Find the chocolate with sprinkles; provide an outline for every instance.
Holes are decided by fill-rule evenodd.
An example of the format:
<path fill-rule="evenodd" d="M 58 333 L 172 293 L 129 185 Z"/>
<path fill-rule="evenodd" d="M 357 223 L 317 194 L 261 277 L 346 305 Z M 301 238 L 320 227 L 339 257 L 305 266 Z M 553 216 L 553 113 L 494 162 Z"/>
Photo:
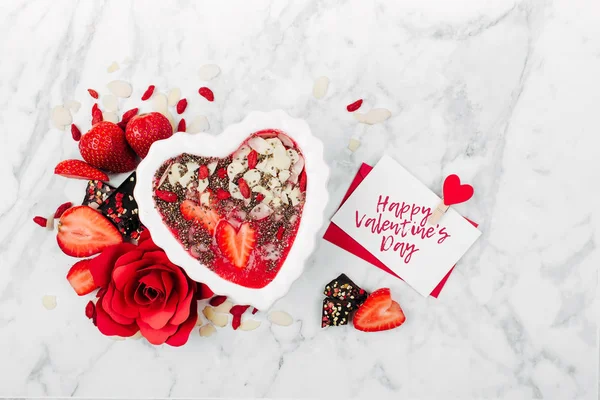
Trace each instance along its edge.
<path fill-rule="evenodd" d="M 351 313 L 353 310 L 353 306 L 350 302 L 328 297 L 323 300 L 322 313 L 322 327 L 347 325 L 350 319 Z"/>
<path fill-rule="evenodd" d="M 114 224 L 124 237 L 133 239 L 137 239 L 144 228 L 140 221 L 138 213 L 138 206 L 136 201 L 133 196 L 133 192 L 136 182 L 136 174 L 134 171 L 103 203 L 98 210 L 108 218 Z"/>
<path fill-rule="evenodd" d="M 90 180 L 87 185 L 86 190 L 85 196 L 83 200 L 82 205 L 86 205 L 93 208 L 97 208 L 117 189 L 112 186 L 108 184 L 98 180 Z"/>
<path fill-rule="evenodd" d="M 348 277 L 344 274 L 342 274 L 326 285 L 324 291 L 325 296 L 337 299 L 343 301 L 349 301 L 352 305 L 353 309 L 357 309 L 365 301 L 368 296 L 368 293 L 357 285 Z"/>

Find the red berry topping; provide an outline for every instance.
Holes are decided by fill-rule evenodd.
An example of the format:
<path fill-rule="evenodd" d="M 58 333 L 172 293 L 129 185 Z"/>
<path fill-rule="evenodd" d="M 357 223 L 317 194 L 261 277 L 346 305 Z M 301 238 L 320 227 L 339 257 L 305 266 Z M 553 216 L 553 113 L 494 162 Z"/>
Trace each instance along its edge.
<path fill-rule="evenodd" d="M 180 100 L 179 101 L 176 106 L 176 110 L 178 114 L 182 114 L 185 110 L 187 107 L 187 100 L 184 98 Z"/>
<path fill-rule="evenodd" d="M 198 178 L 200 179 L 204 179 L 208 178 L 209 174 L 209 171 L 207 166 L 205 165 L 201 165 L 199 168 L 198 174 Z"/>
<path fill-rule="evenodd" d="M 145 101 L 149 99 L 152 95 L 154 91 L 155 87 L 154 85 L 150 85 L 147 89 L 143 94 L 141 98 L 142 101 Z"/>
<path fill-rule="evenodd" d="M 361 106 L 364 100 L 360 99 L 352 103 L 347 106 L 347 111 L 349 112 L 353 112 L 359 109 Z"/>
<path fill-rule="evenodd" d="M 201 87 L 198 92 L 199 92 L 199 94 L 211 102 L 214 101 L 214 94 L 211 89 L 210 89 L 206 87 Z"/>
<path fill-rule="evenodd" d="M 87 90 L 92 98 L 97 99 L 99 98 L 98 92 L 92 89 L 87 89 Z"/>

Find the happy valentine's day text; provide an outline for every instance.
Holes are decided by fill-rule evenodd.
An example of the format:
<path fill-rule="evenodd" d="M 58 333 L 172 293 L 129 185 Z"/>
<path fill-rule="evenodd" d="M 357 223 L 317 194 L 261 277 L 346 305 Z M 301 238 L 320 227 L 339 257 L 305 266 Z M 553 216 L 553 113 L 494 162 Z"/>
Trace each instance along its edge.
<path fill-rule="evenodd" d="M 432 215 L 431 208 L 420 206 L 414 204 L 403 202 L 391 202 L 388 195 L 383 198 L 380 194 L 376 206 L 377 217 L 369 217 L 368 219 L 366 214 L 359 215 L 359 210 L 355 211 L 356 223 L 356 227 L 370 229 L 373 234 L 382 234 L 381 241 L 380 252 L 392 250 L 398 252 L 403 261 L 407 264 L 411 261 L 413 254 L 420 250 L 414 243 L 410 243 L 403 239 L 408 236 L 409 239 L 413 237 L 422 240 L 431 239 L 435 240 L 437 237 L 437 243 L 441 244 L 451 235 L 447 233 L 445 227 L 440 227 L 438 223 L 435 227 L 431 226 L 426 228 L 427 219 Z M 385 218 L 383 213 L 388 213 L 393 214 L 393 219 L 391 220 Z"/>

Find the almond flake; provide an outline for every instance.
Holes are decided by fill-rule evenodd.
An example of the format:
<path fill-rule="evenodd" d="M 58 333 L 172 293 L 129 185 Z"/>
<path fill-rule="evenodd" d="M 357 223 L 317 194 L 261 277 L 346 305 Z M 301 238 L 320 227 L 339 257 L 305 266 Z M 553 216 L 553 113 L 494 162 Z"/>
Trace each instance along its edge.
<path fill-rule="evenodd" d="M 382 108 L 375 108 L 377 109 L 372 109 L 365 113 L 354 112 L 353 114 L 356 120 L 359 122 L 371 125 L 382 122 L 386 120 L 391 117 L 391 113 L 389 110 Z"/>
<path fill-rule="evenodd" d="M 106 121 L 114 123 L 118 123 L 118 116 L 116 113 L 109 111 L 106 111 L 102 112 L 104 122 L 105 121 Z"/>
<path fill-rule="evenodd" d="M 273 149 L 267 141 L 261 137 L 255 136 L 248 141 L 248 145 L 254 150 L 258 153 L 262 155 L 269 155 L 273 153 Z"/>
<path fill-rule="evenodd" d="M 181 169 L 182 165 L 179 163 L 173 163 L 170 168 L 168 177 L 169 181 L 170 184 L 173 185 L 177 184 L 181 177 Z"/>
<path fill-rule="evenodd" d="M 115 80 L 108 83 L 107 87 L 111 93 L 118 97 L 123 98 L 127 98 L 131 96 L 132 92 L 132 86 L 127 82 L 120 80 Z"/>
<path fill-rule="evenodd" d="M 174 88 L 169 91 L 167 98 L 168 102 L 168 106 L 172 107 L 176 106 L 181 97 L 181 90 L 178 88 Z"/>
<path fill-rule="evenodd" d="M 204 179 L 199 179 L 198 184 L 198 191 L 201 193 L 208 187 L 209 183 L 208 177 Z"/>
<path fill-rule="evenodd" d="M 251 169 L 251 170 L 246 171 L 243 176 L 244 179 L 250 188 L 257 186 L 261 179 L 261 175 L 259 171 L 255 169 Z"/>
<path fill-rule="evenodd" d="M 66 102 L 64 106 L 70 109 L 73 113 L 77 113 L 79 110 L 81 106 L 81 103 L 77 101 L 73 100 Z"/>
<path fill-rule="evenodd" d="M 54 213 L 48 217 L 46 221 L 46 229 L 50 230 L 48 231 L 53 231 L 54 229 Z"/>
<path fill-rule="evenodd" d="M 213 308 L 215 312 L 220 313 L 229 313 L 230 309 L 233 307 L 233 303 L 229 301 L 225 301 L 218 306 Z"/>
<path fill-rule="evenodd" d="M 207 306 L 203 309 L 203 313 L 207 319 L 217 326 L 222 327 L 226 326 L 228 322 L 228 318 L 227 314 L 217 313 L 216 313 L 212 307 L 208 306 Z"/>
<path fill-rule="evenodd" d="M 167 112 L 168 110 L 168 102 L 167 97 L 165 94 L 161 93 L 157 93 L 155 92 L 152 98 L 152 104 L 153 110 L 159 112 L 163 114 Z"/>
<path fill-rule="evenodd" d="M 42 298 L 42 305 L 48 310 L 52 310 L 56 308 L 57 304 L 56 296 L 52 295 L 44 295 Z"/>
<path fill-rule="evenodd" d="M 299 155 L 298 158 L 298 159 L 293 165 L 291 169 L 291 173 L 296 175 L 300 175 L 305 165 L 305 161 L 303 157 Z"/>
<path fill-rule="evenodd" d="M 296 150 L 292 149 L 288 149 L 287 152 L 287 153 L 291 160 L 292 165 L 296 163 L 298 161 L 299 157 L 299 155 Z"/>
<path fill-rule="evenodd" d="M 199 76 L 201 80 L 205 81 L 209 81 L 218 76 L 219 75 L 221 71 L 219 66 L 215 64 L 206 64 L 202 66 L 201 66 L 199 70 Z"/>
<path fill-rule="evenodd" d="M 264 168 L 264 173 L 276 177 L 278 176 L 279 170 L 273 165 L 273 161 L 271 159 L 269 160 L 268 160 Z"/>
<path fill-rule="evenodd" d="M 115 95 L 109 94 L 107 95 L 102 96 L 102 103 L 104 106 L 106 111 L 116 112 L 118 108 L 118 99 Z"/>
<path fill-rule="evenodd" d="M 286 148 L 281 145 L 274 148 L 273 154 L 272 158 L 270 162 L 273 166 L 279 170 L 285 170 L 291 167 L 291 159 L 287 153 Z"/>
<path fill-rule="evenodd" d="M 229 184 L 229 194 L 230 192 L 232 198 L 242 200 L 246 199 L 245 198 L 241 193 L 241 192 L 238 186 L 234 183 L 230 181 Z"/>
<path fill-rule="evenodd" d="M 289 194 L 288 196 L 290 201 L 291 201 L 293 206 L 295 206 L 299 204 L 301 200 L 302 194 L 300 191 L 301 190 L 297 187 L 295 187 Z"/>
<path fill-rule="evenodd" d="M 210 192 L 205 192 L 200 195 L 200 201 L 201 205 L 208 207 L 210 206 Z M 208 181 L 207 179 L 204 180 Z"/>
<path fill-rule="evenodd" d="M 65 130 L 65 126 L 72 124 L 72 117 L 68 109 L 62 106 L 57 106 L 52 109 L 51 116 L 51 120 L 56 128 Z"/>
<path fill-rule="evenodd" d="M 196 116 L 192 121 L 187 127 L 186 132 L 191 133 L 197 133 L 207 131 L 210 127 L 209 122 L 206 116 Z"/>
<path fill-rule="evenodd" d="M 313 96 L 318 99 L 319 99 L 323 98 L 326 94 L 328 89 L 329 83 L 329 78 L 325 76 L 321 76 L 315 80 L 313 87 Z"/>
<path fill-rule="evenodd" d="M 284 147 L 281 141 L 276 137 L 274 138 L 269 138 L 265 139 L 266 142 L 270 144 L 273 149 L 274 149 L 277 147 Z"/>
<path fill-rule="evenodd" d="M 273 324 L 283 326 L 288 326 L 292 324 L 293 322 L 293 318 L 287 313 L 283 311 L 274 311 L 269 314 L 268 318 Z"/>
<path fill-rule="evenodd" d="M 289 205 L 289 200 L 287 194 L 284 192 L 282 192 L 280 196 L 281 199 L 283 204 L 288 205 Z"/>
<path fill-rule="evenodd" d="M 261 204 L 256 205 L 250 212 L 249 216 L 254 219 L 257 220 L 261 220 L 267 217 L 273 213 L 273 210 L 265 204 L 263 203 L 259 203 Z"/>
<path fill-rule="evenodd" d="M 227 169 L 227 173 L 229 178 L 229 180 L 233 180 L 237 175 L 241 173 L 246 169 L 241 163 L 237 162 L 233 162 L 228 165 Z"/>
<path fill-rule="evenodd" d="M 117 71 L 120 68 L 118 63 L 115 61 L 113 61 L 112 64 L 109 65 L 109 67 L 107 67 L 107 72 L 110 73 Z"/>
<path fill-rule="evenodd" d="M 206 324 L 199 329 L 199 335 L 202 337 L 209 337 L 216 333 L 216 330 L 214 326 L 210 324 Z"/>
<path fill-rule="evenodd" d="M 239 328 L 240 330 L 245 331 L 251 331 L 257 329 L 261 324 L 261 322 L 256 320 L 246 320 L 241 323 L 241 324 Z"/>
<path fill-rule="evenodd" d="M 274 197 L 271 201 L 271 206 L 276 209 L 280 207 L 282 203 L 282 199 L 278 197 Z"/>
<path fill-rule="evenodd" d="M 248 160 L 247 158 L 252 149 L 246 145 L 242 145 L 233 155 L 233 161 L 239 162 L 241 164 L 246 168 L 248 165 Z"/>
<path fill-rule="evenodd" d="M 168 166 L 163 173 L 163 174 L 160 179 L 158 184 L 157 187 L 160 188 L 166 179 L 169 175 L 171 168 L 172 167 Z"/>

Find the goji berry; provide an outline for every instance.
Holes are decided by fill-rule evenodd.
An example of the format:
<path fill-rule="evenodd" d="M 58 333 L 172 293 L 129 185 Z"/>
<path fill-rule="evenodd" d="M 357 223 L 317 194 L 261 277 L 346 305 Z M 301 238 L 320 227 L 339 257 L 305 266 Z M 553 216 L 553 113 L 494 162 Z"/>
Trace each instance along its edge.
<path fill-rule="evenodd" d="M 98 92 L 92 89 L 87 89 L 88 93 L 89 91 L 90 96 L 94 98 L 94 99 L 98 99 L 99 97 Z"/>
<path fill-rule="evenodd" d="M 151 84 L 143 94 L 141 98 L 142 101 L 148 100 L 152 95 L 155 88 L 155 86 Z"/>
<path fill-rule="evenodd" d="M 78 127 L 74 124 L 72 124 L 71 127 L 71 131 L 72 137 L 75 141 L 79 141 L 80 140 L 82 135 L 81 132 Z"/>
<path fill-rule="evenodd" d="M 199 94 L 211 102 L 214 101 L 214 94 L 211 89 L 210 89 L 206 87 L 201 87 L 198 92 L 199 92 Z"/>
<path fill-rule="evenodd" d="M 179 101 L 176 106 L 176 110 L 178 114 L 182 114 L 185 110 L 187 106 L 187 100 L 184 98 L 180 100 Z"/>
<path fill-rule="evenodd" d="M 360 99 L 352 103 L 347 106 L 347 111 L 349 112 L 353 112 L 359 109 L 361 106 L 363 102 L 363 99 Z"/>

